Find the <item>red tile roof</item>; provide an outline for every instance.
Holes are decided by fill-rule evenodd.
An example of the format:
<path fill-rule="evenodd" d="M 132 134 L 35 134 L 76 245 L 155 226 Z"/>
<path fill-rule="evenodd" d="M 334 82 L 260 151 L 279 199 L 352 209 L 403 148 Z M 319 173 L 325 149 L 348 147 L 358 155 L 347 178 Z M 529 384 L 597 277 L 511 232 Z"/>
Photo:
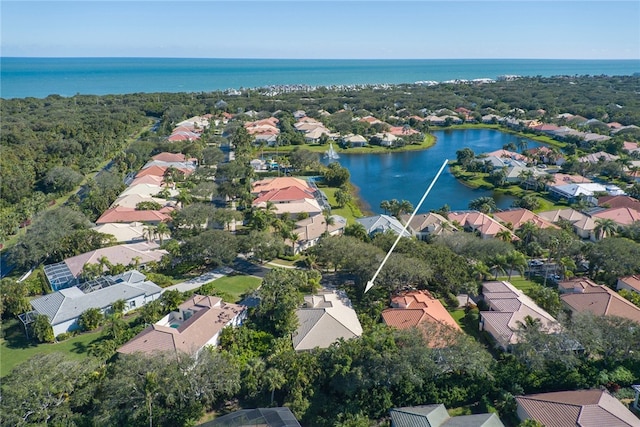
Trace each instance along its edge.
<path fill-rule="evenodd" d="M 610 219 L 620 225 L 630 225 L 635 222 L 640 220 L 640 211 L 631 208 L 625 207 L 620 207 L 618 208 L 613 208 L 592 214 L 592 217 L 595 218 Z"/>
<path fill-rule="evenodd" d="M 289 187 L 294 186 L 306 191 L 311 191 L 311 187 L 303 180 L 298 178 L 288 177 L 279 177 L 275 178 L 270 178 L 258 181 L 252 184 L 252 193 L 257 194 L 275 189 L 280 189 Z"/>
<path fill-rule="evenodd" d="M 298 187 L 292 186 L 280 189 L 273 189 L 269 191 L 261 192 L 253 202 L 254 205 L 265 202 L 279 203 L 307 199 L 316 199 L 311 191 L 301 189 Z"/>
<path fill-rule="evenodd" d="M 184 154 L 180 153 L 176 153 L 162 152 L 152 157 L 153 161 L 154 160 L 169 162 L 182 162 L 186 161 L 186 157 Z"/>
<path fill-rule="evenodd" d="M 526 209 L 520 208 L 518 209 L 513 209 L 494 213 L 494 217 L 503 223 L 507 224 L 511 224 L 513 229 L 516 230 L 520 228 L 524 223 L 531 222 L 539 228 L 560 228 L 545 219 Z"/>
<path fill-rule="evenodd" d="M 604 196 L 598 198 L 598 205 L 602 206 L 606 205 L 611 208 L 618 208 L 622 207 L 631 208 L 640 211 L 640 201 L 632 197 L 624 195 L 620 195 L 616 196 Z"/>
<path fill-rule="evenodd" d="M 142 222 L 157 223 L 169 220 L 170 216 L 159 211 L 149 210 L 137 210 L 134 208 L 129 208 L 117 206 L 117 207 L 106 210 L 96 221 L 96 225 L 108 223 L 119 223 Z"/>
<path fill-rule="evenodd" d="M 426 322 L 435 322 L 444 324 L 457 330 L 462 330 L 444 307 L 440 301 L 429 294 L 428 291 L 411 291 L 399 295 L 392 298 L 391 303 L 392 308 L 384 310 L 382 314 L 383 319 L 386 324 L 400 329 L 404 329 L 416 326 L 421 323 Z"/>
<path fill-rule="evenodd" d="M 117 350 L 119 353 L 130 354 L 137 353 L 152 354 L 156 352 L 164 352 L 185 353 L 193 356 L 208 343 L 212 341 L 225 326 L 235 322 L 245 312 L 246 308 L 239 305 L 224 302 L 218 297 L 196 295 L 180 305 L 177 312 L 173 313 L 168 319 L 169 325 L 162 325 L 157 323 L 148 327 L 135 337 Z M 191 317 L 185 318 L 184 313 L 191 313 Z"/>
<path fill-rule="evenodd" d="M 630 276 L 624 277 L 618 279 L 618 284 L 617 288 L 619 291 L 621 287 L 621 283 L 632 289 L 636 292 L 640 293 L 640 275 L 634 275 Z"/>

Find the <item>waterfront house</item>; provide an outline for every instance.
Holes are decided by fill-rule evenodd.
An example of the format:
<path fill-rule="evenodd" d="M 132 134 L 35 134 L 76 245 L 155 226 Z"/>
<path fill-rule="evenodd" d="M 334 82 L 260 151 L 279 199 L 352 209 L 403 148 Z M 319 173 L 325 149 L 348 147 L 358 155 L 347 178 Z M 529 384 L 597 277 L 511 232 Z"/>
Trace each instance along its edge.
<path fill-rule="evenodd" d="M 188 300 L 179 305 L 177 310 L 170 313 L 154 324 L 149 326 L 132 339 L 116 350 L 121 354 L 133 354 L 140 353 L 150 355 L 160 352 L 169 352 L 177 355 L 186 354 L 196 358 L 200 351 L 207 346 L 216 346 L 221 332 L 226 326 L 235 327 L 239 326 L 246 317 L 246 307 L 240 305 L 224 302 L 220 297 L 195 295 Z"/>
<path fill-rule="evenodd" d="M 458 212 L 452 212 L 448 214 L 449 221 L 454 225 L 459 224 L 465 231 L 477 233 L 482 239 L 495 238 L 497 234 L 505 230 L 511 233 L 512 237 L 512 240 L 518 238 L 510 230 L 491 217 L 483 213 L 475 211 L 462 211 Z"/>
<path fill-rule="evenodd" d="M 55 336 L 78 329 L 78 320 L 81 314 L 90 308 L 98 308 L 103 313 L 107 313 L 113 303 L 119 300 L 125 300 L 124 313 L 143 306 L 160 297 L 161 288 L 151 281 L 147 281 L 145 276 L 137 271 L 133 270 L 116 276 L 107 276 L 54 292 L 31 300 L 33 311 L 20 315 L 20 319 L 27 329 L 37 315 L 46 315 L 50 322 Z"/>
<path fill-rule="evenodd" d="M 605 162 L 614 161 L 619 160 L 619 156 L 613 155 L 609 153 L 602 151 L 597 152 L 589 154 L 581 157 L 577 159 L 579 162 L 596 164 L 600 162 L 607 161 Z"/>
<path fill-rule="evenodd" d="M 564 209 L 560 209 L 538 213 L 538 216 L 550 222 L 555 223 L 559 222 L 560 220 L 564 220 L 570 222 L 572 226 L 573 232 L 583 239 L 595 239 L 593 232 L 596 224 L 592 218 L 579 211 L 569 208 Z"/>
<path fill-rule="evenodd" d="M 619 427 L 640 427 L 640 420 L 618 400 L 605 389 L 561 391 L 520 396 L 516 396 L 518 418 L 523 421 L 528 420 L 534 420 L 547 427 L 565 427 L 569 426 L 592 427 L 614 426 Z"/>
<path fill-rule="evenodd" d="M 431 212 L 424 214 L 416 214 L 406 229 L 414 236 L 420 240 L 425 241 L 432 237 L 457 231 L 457 229 L 445 218 L 442 215 Z M 412 215 L 406 214 L 399 216 L 402 223 L 406 224 L 411 216 Z"/>
<path fill-rule="evenodd" d="M 304 306 L 296 311 L 299 326 L 292 336 L 293 346 L 296 351 L 312 350 L 316 348 L 326 348 L 338 340 L 356 338 L 362 336 L 363 330 L 356 313 L 352 306 L 350 301 L 343 291 L 324 291 L 312 296 L 304 296 Z"/>
<path fill-rule="evenodd" d="M 538 228 L 559 228 L 551 222 L 528 210 L 523 208 L 516 208 L 494 213 L 494 218 L 495 218 L 504 224 L 511 224 L 511 229 L 518 230 L 524 223 L 531 222 Z"/>
<path fill-rule="evenodd" d="M 405 230 L 403 224 L 395 218 L 384 214 L 378 215 L 367 217 L 357 218 L 356 221 L 363 225 L 368 235 L 373 236 L 378 233 L 384 233 L 388 231 L 392 232 L 395 234 L 401 234 L 405 237 L 411 237 L 411 234 Z"/>

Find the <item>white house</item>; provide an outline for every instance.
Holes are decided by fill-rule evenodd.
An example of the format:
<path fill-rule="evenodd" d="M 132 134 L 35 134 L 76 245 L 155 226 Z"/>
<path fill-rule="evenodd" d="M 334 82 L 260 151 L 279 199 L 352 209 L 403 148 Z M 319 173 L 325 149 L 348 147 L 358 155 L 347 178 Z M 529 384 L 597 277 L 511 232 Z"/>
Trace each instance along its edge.
<path fill-rule="evenodd" d="M 103 313 L 109 311 L 113 303 L 119 300 L 125 300 L 125 312 L 141 307 L 160 297 L 161 288 L 151 281 L 147 281 L 145 276 L 135 270 L 115 276 L 107 276 L 33 299 L 31 303 L 33 311 L 19 315 L 25 327 L 32 322 L 36 314 L 46 315 L 49 319 L 55 335 L 79 329 L 78 320 L 81 314 L 90 308 L 99 308 Z"/>

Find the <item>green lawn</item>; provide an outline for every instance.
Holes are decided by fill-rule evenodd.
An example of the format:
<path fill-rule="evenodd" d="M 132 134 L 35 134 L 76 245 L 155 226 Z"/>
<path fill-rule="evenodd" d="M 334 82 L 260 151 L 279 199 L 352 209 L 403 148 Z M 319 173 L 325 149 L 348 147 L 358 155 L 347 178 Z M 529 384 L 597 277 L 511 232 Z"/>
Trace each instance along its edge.
<path fill-rule="evenodd" d="M 214 288 L 231 296 L 235 299 L 232 302 L 238 302 L 241 298 L 242 295 L 258 288 L 262 281 L 260 278 L 244 275 L 235 275 L 231 276 L 226 276 L 212 282 Z"/>
<path fill-rule="evenodd" d="M 27 340 L 18 319 L 11 319 L 5 322 L 2 326 L 4 338 L 0 340 L 0 377 L 4 377 L 18 364 L 37 354 L 60 352 L 73 359 L 82 359 L 87 357 L 87 348 L 93 341 L 99 339 L 101 335 L 100 331 L 84 333 L 62 342 L 50 344 L 38 344 Z"/>
<path fill-rule="evenodd" d="M 345 218 L 348 224 L 353 224 L 356 218 L 364 216 L 361 210 L 357 204 L 358 197 L 353 190 L 352 193 L 353 200 L 342 208 L 337 208 L 337 203 L 335 198 L 335 194 L 338 188 L 332 187 L 321 187 L 320 190 L 326 195 L 331 206 L 332 207 L 331 212 L 333 214 L 339 215 Z"/>
<path fill-rule="evenodd" d="M 519 276 L 514 276 L 509 280 L 507 276 L 498 277 L 498 280 L 503 280 L 508 281 L 515 287 L 521 291 L 526 292 L 536 285 L 536 283 L 523 277 Z"/>

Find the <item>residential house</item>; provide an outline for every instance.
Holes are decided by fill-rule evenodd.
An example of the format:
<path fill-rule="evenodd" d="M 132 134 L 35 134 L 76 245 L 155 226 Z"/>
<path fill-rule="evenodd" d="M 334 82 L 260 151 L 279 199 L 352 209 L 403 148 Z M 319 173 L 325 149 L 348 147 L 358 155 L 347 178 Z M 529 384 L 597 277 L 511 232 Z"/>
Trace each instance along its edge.
<path fill-rule="evenodd" d="M 362 335 L 363 329 L 353 308 L 350 301 L 343 291 L 324 291 L 314 296 L 306 296 L 304 306 L 296 311 L 299 326 L 292 336 L 293 346 L 296 351 L 312 350 L 316 348 L 326 348 L 338 340 L 355 338 Z"/>
<path fill-rule="evenodd" d="M 243 409 L 218 417 L 211 421 L 198 425 L 198 427 L 292 427 L 301 427 L 299 423 L 291 411 L 288 407 L 275 407 L 272 408 Z"/>
<path fill-rule="evenodd" d="M 150 184 L 138 184 L 136 185 L 132 185 L 122 192 L 119 197 L 121 197 L 132 194 L 136 194 L 142 196 L 153 197 L 165 190 L 166 188 L 170 197 L 174 197 L 178 195 L 179 191 L 167 187 Z"/>
<path fill-rule="evenodd" d="M 636 142 L 630 142 L 626 141 L 624 142 L 623 143 L 623 150 L 626 150 L 629 154 L 636 153 L 640 153 L 640 147 L 638 143 Z"/>
<path fill-rule="evenodd" d="M 390 410 L 391 427 L 504 427 L 504 425 L 495 413 L 487 413 L 468 415 L 462 415 L 451 417 L 443 404 L 434 404 L 409 407 L 394 408 Z"/>
<path fill-rule="evenodd" d="M 367 139 L 360 135 L 355 135 L 351 134 L 342 138 L 342 142 L 346 145 L 353 148 L 363 147 L 367 145 Z"/>
<path fill-rule="evenodd" d="M 311 188 L 307 190 L 302 189 L 296 186 L 289 186 L 291 187 L 277 188 L 259 193 L 252 203 L 255 206 L 260 206 L 265 205 L 269 202 L 274 204 L 281 203 L 288 203 L 305 199 L 310 199 L 315 200 L 315 197 Z"/>
<path fill-rule="evenodd" d="M 401 234 L 405 237 L 411 237 L 411 234 L 406 230 L 404 230 L 403 224 L 395 218 L 388 215 L 383 214 L 367 217 L 357 218 L 356 221 L 363 225 L 368 235 L 373 236 L 378 233 L 383 233 L 390 231 L 396 234 Z"/>
<path fill-rule="evenodd" d="M 382 133 L 378 133 L 374 135 L 374 139 L 375 138 L 379 141 L 379 145 L 385 147 L 393 147 L 398 138 L 394 135 L 388 132 L 384 132 Z"/>
<path fill-rule="evenodd" d="M 227 326 L 235 327 L 240 325 L 246 317 L 246 307 L 240 305 L 224 302 L 220 297 L 195 295 L 188 300 L 181 304 L 176 311 L 170 313 L 154 324 L 149 326 L 132 339 L 116 350 L 122 354 L 131 354 L 140 353 L 149 355 L 159 352 L 170 352 L 176 354 L 187 354 L 195 358 L 205 346 L 216 346 L 221 332 Z"/>
<path fill-rule="evenodd" d="M 61 262 L 44 266 L 44 272 L 47 279 L 53 290 L 57 291 L 77 284 L 80 277 L 83 271 L 84 264 L 100 264 L 103 258 L 113 265 L 134 265 L 138 268 L 142 268 L 150 262 L 157 262 L 161 260 L 164 255 L 169 253 L 165 250 L 159 249 L 159 245 L 154 242 L 139 242 L 141 243 L 123 244 L 99 249 L 68 258 Z"/>
<path fill-rule="evenodd" d="M 589 154 L 584 156 L 577 159 L 580 162 L 587 163 L 591 163 L 595 164 L 601 161 L 615 161 L 619 159 L 619 156 L 613 155 L 602 151 L 597 152 Z"/>
<path fill-rule="evenodd" d="M 573 231 L 580 237 L 583 239 L 595 238 L 593 233 L 596 225 L 592 218 L 579 211 L 570 208 L 560 209 L 538 213 L 538 216 L 550 222 L 557 223 L 562 219 L 571 223 Z"/>
<path fill-rule="evenodd" d="M 620 226 L 627 226 L 632 224 L 637 221 L 640 221 L 640 211 L 631 208 L 625 207 L 621 207 L 617 208 L 613 208 L 600 211 L 590 214 L 594 220 L 601 219 L 609 219 L 613 221 Z"/>
<path fill-rule="evenodd" d="M 157 197 L 150 196 L 146 195 L 134 194 L 130 194 L 121 196 L 112 203 L 111 207 L 136 208 L 139 203 L 148 202 L 158 203 L 161 207 L 175 207 L 176 203 L 175 201 L 170 201 Z"/>
<path fill-rule="evenodd" d="M 617 282 L 616 289 L 619 291 L 624 289 L 640 294 L 640 275 L 633 275 L 619 278 Z"/>
<path fill-rule="evenodd" d="M 125 312 L 138 308 L 160 297 L 161 288 L 152 282 L 146 280 L 146 276 L 134 270 L 117 276 L 106 276 L 99 279 L 56 291 L 50 294 L 35 298 L 29 301 L 34 311 L 20 315 L 20 319 L 27 328 L 34 320 L 35 315 L 46 315 L 49 319 L 55 336 L 78 329 L 78 320 L 81 314 L 90 308 L 98 308 L 104 313 L 109 311 L 113 303 L 119 300 L 125 300 Z"/>
<path fill-rule="evenodd" d="M 632 197 L 625 195 L 617 195 L 613 196 L 603 196 L 598 198 L 598 206 L 609 208 L 629 208 L 640 212 L 640 201 Z"/>
<path fill-rule="evenodd" d="M 180 163 L 188 161 L 185 155 L 181 153 L 175 153 L 163 152 L 153 156 L 151 159 L 156 161 L 169 162 L 178 162 Z"/>
<path fill-rule="evenodd" d="M 347 224 L 347 220 L 339 215 L 333 215 L 329 218 L 333 219 L 329 225 L 324 215 L 320 214 L 306 218 L 296 222 L 296 226 L 292 232 L 297 238 L 295 243 L 288 239 L 285 240 L 285 244 L 292 247 L 293 254 L 297 254 L 314 246 L 318 243 L 322 235 L 326 233 L 331 236 L 342 235 Z"/>
<path fill-rule="evenodd" d="M 560 329 L 558 322 L 551 315 L 541 308 L 530 298 L 507 281 L 483 282 L 482 289 L 483 298 L 489 307 L 489 311 L 480 311 L 480 329 L 485 331 L 493 337 L 499 347 L 506 350 L 519 342 L 519 331 L 529 318 L 538 322 L 541 330 L 547 333 L 557 333 Z"/>
<path fill-rule="evenodd" d="M 596 284 L 589 280 L 583 280 L 576 284 L 574 281 L 573 292 L 568 292 L 561 294 L 560 298 L 564 306 L 573 313 L 590 312 L 598 316 L 616 316 L 631 320 L 640 323 L 640 308 L 624 298 L 611 289 L 605 286 Z M 568 288 L 569 284 L 563 284 L 562 288 Z"/>
<path fill-rule="evenodd" d="M 170 220 L 170 212 L 173 211 L 173 207 L 166 207 L 160 210 L 137 210 L 134 208 L 116 206 L 105 211 L 95 222 L 98 225 L 109 223 L 123 223 L 142 222 L 155 225 Z"/>
<path fill-rule="evenodd" d="M 603 135 L 595 133 L 590 132 L 586 132 L 583 136 L 583 139 L 585 143 L 601 142 L 606 141 L 611 139 L 611 137 L 607 135 Z"/>
<path fill-rule="evenodd" d="M 494 213 L 494 218 L 507 225 L 511 223 L 511 229 L 518 230 L 524 224 L 530 222 L 534 224 L 538 228 L 560 228 L 551 222 L 528 210 L 523 208 L 516 208 Z"/>
<path fill-rule="evenodd" d="M 268 191 L 275 189 L 279 189 L 294 186 L 306 191 L 313 191 L 313 189 L 309 186 L 307 182 L 301 179 L 292 177 L 278 177 L 274 178 L 269 178 L 258 181 L 252 184 L 252 189 L 251 194 L 256 195 Z"/>
<path fill-rule="evenodd" d="M 150 175 L 146 175 L 133 179 L 129 184 L 131 187 L 142 184 L 147 184 L 155 186 L 160 187 L 158 191 L 160 191 L 162 186 L 166 185 L 164 182 L 164 176 Z"/>
<path fill-rule="evenodd" d="M 399 329 L 408 329 L 423 326 L 422 331 L 432 347 L 439 347 L 441 339 L 439 335 L 440 330 L 437 326 L 444 326 L 456 331 L 462 330 L 439 300 L 435 298 L 426 290 L 416 290 L 401 293 L 391 298 L 391 307 L 382 311 L 382 318 L 384 323 L 392 327 Z M 436 326 L 435 328 L 430 328 L 429 325 Z M 435 334 L 429 333 L 435 330 Z"/>
<path fill-rule="evenodd" d="M 360 122 L 367 123 L 371 125 L 376 124 L 380 124 L 384 123 L 384 122 L 372 116 L 366 116 L 359 119 Z"/>
<path fill-rule="evenodd" d="M 457 229 L 445 218 L 440 214 L 429 212 L 431 213 L 419 214 L 415 215 L 412 220 L 408 225 L 407 230 L 414 236 L 420 240 L 425 241 L 432 237 L 450 233 L 457 231 Z M 405 214 L 400 216 L 400 220 L 405 225 L 411 216 L 410 214 Z"/>
<path fill-rule="evenodd" d="M 306 142 L 311 143 L 315 143 L 319 142 L 323 135 L 329 136 L 331 132 L 327 129 L 322 127 L 318 127 L 305 133 L 304 137 Z"/>
<path fill-rule="evenodd" d="M 401 137 L 410 135 L 419 134 L 420 132 L 416 130 L 411 128 L 407 125 L 408 126 L 400 126 L 390 127 L 389 131 L 388 132 L 395 136 Z"/>
<path fill-rule="evenodd" d="M 597 183 L 579 183 L 577 184 L 567 184 L 556 186 L 547 186 L 551 196 L 560 199 L 564 198 L 570 202 L 572 202 L 578 199 L 585 199 L 590 203 L 595 205 L 597 202 L 596 194 L 607 193 L 607 189 L 604 185 Z"/>
<path fill-rule="evenodd" d="M 547 427 L 565 427 L 569 426 L 592 427 L 640 427 L 640 420 L 618 400 L 607 391 L 603 389 L 582 390 L 553 392 L 520 396 L 516 397 L 518 417 L 523 421 L 531 419 L 537 421 Z"/>
<path fill-rule="evenodd" d="M 493 156 L 506 159 L 510 159 L 515 160 L 526 163 L 528 159 L 525 155 L 515 152 L 503 149 L 499 149 L 491 152 L 486 153 L 482 153 L 482 156 L 486 156 L 488 157 Z"/>
<path fill-rule="evenodd" d="M 556 173 L 551 175 L 553 181 L 547 184 L 547 187 L 560 186 L 562 185 L 575 184 L 591 183 L 591 180 L 583 176 L 575 174 L 576 175 L 560 173 Z"/>
<path fill-rule="evenodd" d="M 130 223 L 107 223 L 93 227 L 92 230 L 101 233 L 111 235 L 120 243 L 131 243 L 146 240 L 145 231 L 146 225 L 140 222 L 134 222 Z"/>
<path fill-rule="evenodd" d="M 459 224 L 465 231 L 470 232 L 478 233 L 482 239 L 495 238 L 497 234 L 506 230 L 512 234 L 512 240 L 517 238 L 510 230 L 491 217 L 483 213 L 475 211 L 463 211 L 459 212 L 452 212 L 448 214 L 449 221 L 454 225 Z"/>

